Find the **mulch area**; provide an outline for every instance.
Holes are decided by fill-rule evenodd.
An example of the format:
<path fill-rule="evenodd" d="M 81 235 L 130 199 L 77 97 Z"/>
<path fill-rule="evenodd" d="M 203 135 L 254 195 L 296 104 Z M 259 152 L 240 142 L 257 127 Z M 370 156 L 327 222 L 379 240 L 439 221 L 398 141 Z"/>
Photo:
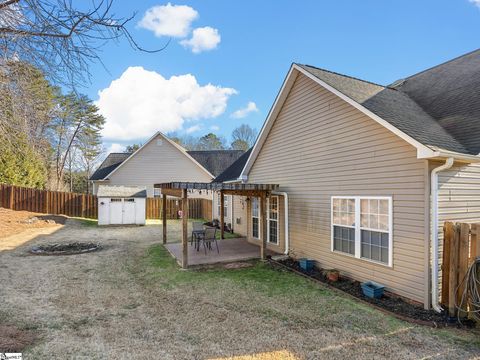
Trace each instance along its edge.
<path fill-rule="evenodd" d="M 381 310 L 385 310 L 389 313 L 398 318 L 423 325 L 436 326 L 461 326 L 458 322 L 449 320 L 446 314 L 440 314 L 432 310 L 427 310 L 421 305 L 415 303 L 409 302 L 402 298 L 389 293 L 384 294 L 381 299 L 373 299 L 366 296 L 363 293 L 360 282 L 342 277 L 340 277 L 338 281 L 334 282 L 328 280 L 325 273 L 322 269 L 315 268 L 310 271 L 306 271 L 301 268 L 298 261 L 288 258 L 288 259 L 277 261 L 272 261 L 273 264 L 277 263 L 302 274 L 312 279 L 317 280 L 363 301 L 373 305 Z M 467 320 L 462 322 L 462 326 L 473 327 L 475 324 Z"/>
<path fill-rule="evenodd" d="M 26 211 L 16 211 L 0 207 L 0 238 L 5 238 L 31 228 L 41 228 L 61 225 L 65 224 L 67 217 L 59 215 L 50 215 L 42 214 Z"/>
<path fill-rule="evenodd" d="M 36 341 L 37 337 L 36 333 L 30 330 L 23 330 L 16 327 L 12 325 L 0 325 L 0 353 L 10 352 L 14 353 L 21 352 L 28 346 L 32 345 Z"/>

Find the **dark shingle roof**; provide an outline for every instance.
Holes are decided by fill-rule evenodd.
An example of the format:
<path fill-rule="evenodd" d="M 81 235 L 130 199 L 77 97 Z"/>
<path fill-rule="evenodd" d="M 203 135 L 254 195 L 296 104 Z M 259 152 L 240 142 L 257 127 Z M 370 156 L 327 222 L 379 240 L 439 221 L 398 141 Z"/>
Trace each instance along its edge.
<path fill-rule="evenodd" d="M 244 167 L 253 148 L 251 148 L 244 153 L 224 171 L 215 178 L 212 182 L 218 182 L 218 183 L 235 180 L 239 178 Z"/>
<path fill-rule="evenodd" d="M 376 84 L 307 65 L 298 65 L 302 68 L 350 98 L 422 144 L 462 153 L 468 153 L 467 148 L 441 125 L 433 116 L 426 111 L 406 93 L 393 86 L 389 87 Z"/>
<path fill-rule="evenodd" d="M 470 154 L 480 154 L 480 49 L 474 51 L 419 73 L 397 82 L 396 89 L 405 93 L 427 112 L 448 132 L 459 142 L 463 145 Z"/>
<path fill-rule="evenodd" d="M 102 180 L 107 176 L 117 167 L 131 155 L 131 153 L 110 153 L 95 172 L 94 172 L 90 178 L 90 180 Z"/>
<path fill-rule="evenodd" d="M 204 150 L 200 151 L 186 151 L 191 156 L 214 176 L 217 176 L 221 173 L 235 161 L 244 153 L 242 150 Z"/>

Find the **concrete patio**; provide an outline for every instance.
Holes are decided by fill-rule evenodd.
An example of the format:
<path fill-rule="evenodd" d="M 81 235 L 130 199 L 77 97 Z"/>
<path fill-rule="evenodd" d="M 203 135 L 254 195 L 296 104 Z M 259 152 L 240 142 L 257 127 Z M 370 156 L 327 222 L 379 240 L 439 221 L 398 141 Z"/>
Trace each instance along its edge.
<path fill-rule="evenodd" d="M 215 244 L 212 244 L 212 250 L 207 250 L 206 256 L 203 246 L 201 246 L 198 252 L 193 245 L 188 244 L 188 259 L 189 265 L 200 265 L 247 260 L 260 258 L 260 247 L 249 243 L 245 238 L 236 238 L 230 239 L 218 240 L 219 254 L 217 251 Z M 167 243 L 164 246 L 180 265 L 181 264 L 182 254 L 182 243 Z"/>

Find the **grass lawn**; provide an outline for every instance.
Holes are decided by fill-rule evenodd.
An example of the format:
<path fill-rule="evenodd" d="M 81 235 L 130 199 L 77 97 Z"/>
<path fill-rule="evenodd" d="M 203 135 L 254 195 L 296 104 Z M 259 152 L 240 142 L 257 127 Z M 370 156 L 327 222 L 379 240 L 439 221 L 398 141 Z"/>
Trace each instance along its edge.
<path fill-rule="evenodd" d="M 479 332 L 454 329 L 433 329 L 414 325 L 395 319 L 365 305 L 332 292 L 326 288 L 289 272 L 273 269 L 263 262 L 253 262 L 251 267 L 236 269 L 216 267 L 200 270 L 181 270 L 161 244 L 161 226 L 123 227 L 98 227 L 87 221 L 70 222 L 52 233 L 20 241 L 18 246 L 0 252 L 0 304 L 0 353 L 3 344 L 24 339 L 25 345 L 21 349 L 26 359 L 174 359 L 295 360 L 328 358 L 341 359 L 405 359 L 442 358 L 474 359 L 480 356 L 480 336 Z M 103 245 L 102 251 L 74 256 L 29 256 L 26 251 L 35 244 L 70 242 L 75 241 L 94 241 Z M 169 241 L 179 241 L 181 234 L 180 222 L 172 221 L 169 225 Z"/>
<path fill-rule="evenodd" d="M 245 353 L 254 356 L 248 359 L 265 358 L 300 359 L 325 356 L 348 358 L 355 354 L 356 359 L 368 354 L 387 358 L 398 353 L 406 357 L 419 358 L 437 355 L 455 358 L 459 354 L 451 353 L 455 347 L 478 350 L 480 346 L 480 339 L 476 333 L 447 329 L 437 330 L 415 326 L 385 315 L 367 306 L 340 296 L 321 286 L 289 272 L 273 269 L 266 263 L 254 262 L 253 267 L 226 271 L 222 266 L 201 271 L 184 271 L 179 269 L 176 263 L 161 245 L 155 245 L 149 248 L 141 264 L 143 269 L 141 277 L 144 285 L 149 288 L 155 284 L 166 292 L 184 295 L 183 301 L 199 301 L 205 304 L 205 311 L 211 315 L 211 320 L 197 327 L 197 332 L 192 333 L 191 346 L 195 343 L 195 337 L 208 337 L 210 332 L 224 338 L 230 338 L 226 333 L 236 332 L 245 327 L 249 328 L 248 336 L 240 331 L 237 335 L 240 343 L 247 344 Z M 225 349 L 224 353 L 240 356 L 242 352 Z M 439 351 L 437 341 L 444 349 Z M 258 351 L 259 343 L 261 349 L 269 351 Z M 220 323 L 215 321 L 220 316 Z"/>

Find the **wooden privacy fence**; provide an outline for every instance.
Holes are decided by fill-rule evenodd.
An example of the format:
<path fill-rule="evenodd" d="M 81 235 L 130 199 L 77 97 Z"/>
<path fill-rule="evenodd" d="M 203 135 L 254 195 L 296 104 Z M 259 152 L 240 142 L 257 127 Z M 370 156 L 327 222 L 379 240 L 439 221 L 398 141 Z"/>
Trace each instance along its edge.
<path fill-rule="evenodd" d="M 212 201 L 207 199 L 192 199 L 188 199 L 189 216 L 187 217 L 197 219 L 211 219 L 212 215 Z M 146 213 L 147 219 L 161 219 L 162 213 L 162 198 L 147 198 Z M 167 199 L 167 219 L 179 219 L 179 212 L 182 208 L 182 199 Z"/>
<path fill-rule="evenodd" d="M 35 189 L 2 184 L 0 184 L 0 207 L 8 208 L 14 210 L 22 210 L 41 213 L 71 216 L 97 219 L 98 215 L 98 204 L 97 197 L 93 195 Z M 189 218 L 196 218 L 211 219 L 212 211 L 212 201 L 207 199 L 188 199 L 189 203 Z M 147 219 L 160 219 L 162 208 L 162 198 L 147 198 L 146 205 L 146 215 Z M 181 199 L 167 199 L 167 219 L 178 219 L 181 208 Z"/>
<path fill-rule="evenodd" d="M 444 227 L 443 261 L 442 266 L 442 280 L 441 303 L 449 311 L 449 315 L 453 317 L 459 315 L 462 317 L 467 315 L 471 307 L 470 300 L 467 296 L 462 302 L 462 295 L 464 292 L 467 282 L 465 278 L 469 267 L 480 254 L 480 224 L 473 224 L 445 222 Z"/>
<path fill-rule="evenodd" d="M 0 184 L 0 206 L 14 210 L 22 210 L 34 212 L 59 215 L 58 214 L 77 217 L 92 218 L 96 219 L 98 215 L 98 204 L 96 196 L 85 194 L 44 190 Z"/>

